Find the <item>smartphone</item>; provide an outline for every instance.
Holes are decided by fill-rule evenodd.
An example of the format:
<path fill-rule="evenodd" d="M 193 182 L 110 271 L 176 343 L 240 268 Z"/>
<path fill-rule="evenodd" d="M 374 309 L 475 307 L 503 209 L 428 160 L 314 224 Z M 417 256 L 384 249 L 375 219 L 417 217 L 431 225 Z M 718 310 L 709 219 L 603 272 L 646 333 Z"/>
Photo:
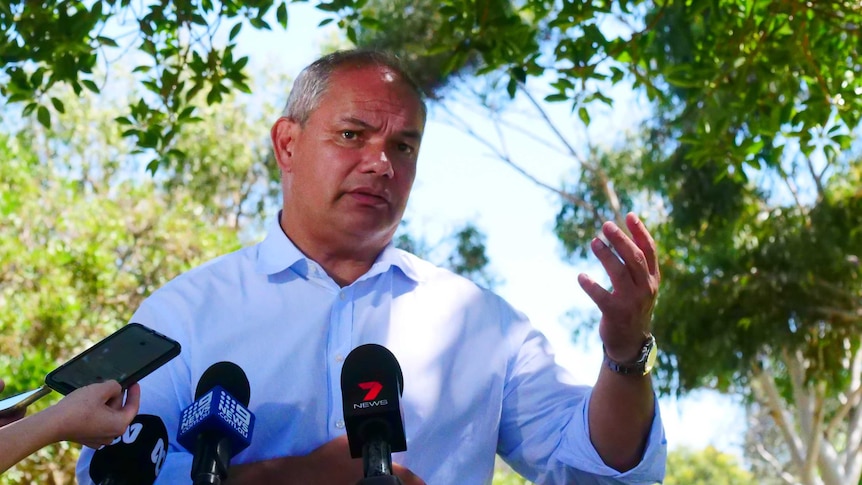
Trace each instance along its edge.
<path fill-rule="evenodd" d="M 117 380 L 124 390 L 178 355 L 181 349 L 179 343 L 143 325 L 136 323 L 129 323 L 53 371 L 47 375 L 45 382 L 49 387 L 65 395 L 80 387 L 109 380 Z"/>
<path fill-rule="evenodd" d="M 51 392 L 51 388 L 46 386 L 42 386 L 37 389 L 23 392 L 1 399 L 0 400 L 0 418 L 7 414 L 13 414 L 17 411 L 25 409 L 28 406 Z"/>

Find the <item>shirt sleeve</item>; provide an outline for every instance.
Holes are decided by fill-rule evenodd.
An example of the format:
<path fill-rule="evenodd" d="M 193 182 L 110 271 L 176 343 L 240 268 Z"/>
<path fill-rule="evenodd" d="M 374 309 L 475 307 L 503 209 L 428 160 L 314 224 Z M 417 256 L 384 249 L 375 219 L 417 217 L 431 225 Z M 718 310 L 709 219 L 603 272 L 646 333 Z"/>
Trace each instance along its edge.
<path fill-rule="evenodd" d="M 169 440 L 168 453 L 155 482 L 157 484 L 192 484 L 190 476 L 192 455 L 176 442 L 181 410 L 190 405 L 193 392 L 190 386 L 190 374 L 187 360 L 188 352 L 184 352 L 140 381 L 141 391 L 141 401 L 139 414 L 149 414 L 161 418 L 167 430 Z M 132 317 L 131 321 L 140 323 L 180 342 L 182 348 L 186 348 L 187 338 L 177 331 L 183 327 L 171 326 L 167 322 L 173 321 L 147 299 Z M 78 484 L 94 484 L 89 473 L 89 465 L 95 451 L 85 446 L 77 463 L 76 472 Z"/>
<path fill-rule="evenodd" d="M 589 439 L 588 413 L 591 387 L 575 384 L 574 378 L 564 369 L 556 364 L 551 347 L 545 336 L 532 327 L 523 315 L 510 309 L 510 326 L 507 330 L 511 356 L 505 385 L 498 445 L 499 455 L 520 474 L 535 482 L 545 484 L 597 484 L 651 485 L 663 481 L 666 458 L 666 442 L 656 399 L 656 409 L 644 456 L 636 467 L 622 474 L 605 464 Z"/>

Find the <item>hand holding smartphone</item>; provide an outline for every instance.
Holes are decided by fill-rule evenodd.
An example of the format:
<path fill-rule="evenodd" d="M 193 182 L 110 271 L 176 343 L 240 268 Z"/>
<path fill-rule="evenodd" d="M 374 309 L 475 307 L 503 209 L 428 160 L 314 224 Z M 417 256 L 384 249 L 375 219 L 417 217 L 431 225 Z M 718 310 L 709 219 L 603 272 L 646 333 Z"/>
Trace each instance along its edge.
<path fill-rule="evenodd" d="M 143 325 L 136 323 L 130 323 L 102 340 L 48 374 L 45 379 L 46 385 L 34 390 L 25 392 L 0 400 L 0 418 L 13 415 L 47 394 L 53 389 L 66 396 L 76 389 L 95 383 L 114 379 L 125 389 L 149 374 L 175 357 L 180 353 L 181 348 L 179 343 Z"/>
<path fill-rule="evenodd" d="M 181 349 L 179 343 L 139 323 L 130 323 L 83 352 L 47 375 L 45 382 L 51 388 L 66 395 L 78 388 L 91 384 L 108 380 L 116 380 L 124 389 L 146 376 L 179 354 Z"/>

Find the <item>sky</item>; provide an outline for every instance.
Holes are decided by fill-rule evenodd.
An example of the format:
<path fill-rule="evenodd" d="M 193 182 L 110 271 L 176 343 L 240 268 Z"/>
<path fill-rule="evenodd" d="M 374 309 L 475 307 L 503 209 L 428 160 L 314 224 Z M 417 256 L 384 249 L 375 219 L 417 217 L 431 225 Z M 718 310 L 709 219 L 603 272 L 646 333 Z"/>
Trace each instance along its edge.
<path fill-rule="evenodd" d="M 467 222 L 473 222 L 486 236 L 486 246 L 492 272 L 504 281 L 494 290 L 528 316 L 536 327 L 546 335 L 556 351 L 558 362 L 585 384 L 593 384 L 602 361 L 601 346 L 596 334 L 574 343 L 571 328 L 565 325 L 564 315 L 572 310 L 581 314 L 597 311 L 577 283 L 577 275 L 583 271 L 599 281 L 608 281 L 594 257 L 574 265 L 563 261 L 561 246 L 551 229 L 560 204 L 547 189 L 538 186 L 491 155 L 489 150 L 465 133 L 443 121 L 438 110 L 431 106 L 420 153 L 417 176 L 405 217 L 409 222 L 409 233 L 436 242 Z M 660 406 L 670 448 L 685 446 L 698 449 L 711 445 L 723 451 L 739 456 L 746 419 L 740 406 L 731 399 L 712 392 L 698 392 L 681 399 L 661 398 Z M 274 71 L 295 75 L 319 55 L 321 45 L 334 37 L 333 31 L 316 27 L 323 18 L 309 3 L 294 3 L 290 5 L 287 32 L 275 26 L 272 32 L 262 32 L 246 28 L 238 39 L 238 51 L 250 56 L 250 72 Z M 513 135 L 506 142 L 514 156 L 544 182 L 556 187 L 572 170 L 571 161 L 530 141 Z M 618 92 L 616 108 L 592 111 L 591 142 L 611 143 L 644 115 L 645 109 L 630 93 Z M 554 117 L 570 128 L 573 139 L 584 130 L 568 120 L 575 117 L 562 108 Z M 489 133 L 492 128 L 482 117 L 463 113 L 479 133 Z"/>

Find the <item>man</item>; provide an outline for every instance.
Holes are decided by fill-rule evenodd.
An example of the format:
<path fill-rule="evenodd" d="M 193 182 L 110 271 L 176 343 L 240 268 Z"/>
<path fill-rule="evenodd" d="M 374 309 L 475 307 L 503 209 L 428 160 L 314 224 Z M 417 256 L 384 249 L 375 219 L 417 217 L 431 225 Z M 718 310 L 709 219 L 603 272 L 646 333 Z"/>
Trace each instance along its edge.
<path fill-rule="evenodd" d="M 120 384 L 114 380 L 90 385 L 77 389 L 62 399 L 56 404 L 30 416 L 24 417 L 23 412 L 0 418 L 0 473 L 4 472 L 31 454 L 46 446 L 59 441 L 71 441 L 94 447 L 108 444 L 121 435 L 137 414 L 141 388 L 136 384 L 130 386 L 125 396 Z M 5 384 L 0 379 L 0 391 Z"/>
<path fill-rule="evenodd" d="M 361 460 L 350 460 L 341 407 L 340 372 L 344 357 L 359 344 L 376 343 L 386 346 L 398 359 L 404 374 L 402 406 L 409 450 L 394 455 L 395 472 L 405 484 L 479 484 L 491 481 L 495 454 L 501 454 L 518 472 L 539 483 L 654 483 L 662 479 L 666 449 L 650 380 L 637 356 L 649 347 L 648 328 L 659 279 L 654 243 L 634 214 L 626 218 L 633 240 L 611 223 L 602 230 L 625 263 L 597 239 L 592 248 L 610 275 L 614 290 L 611 294 L 583 274 L 579 282 L 603 312 L 600 330 L 610 365 L 603 366 L 595 388 L 573 386 L 567 373 L 555 365 L 546 340 L 526 319 L 497 296 L 460 277 L 394 248 L 391 243 L 404 211 L 416 171 L 417 157 L 425 121 L 425 109 L 419 89 L 389 56 L 364 50 L 331 54 L 310 65 L 296 80 L 283 115 L 272 128 L 273 149 L 281 172 L 284 207 L 262 243 L 216 259 L 177 278 L 147 299 L 132 318 L 179 340 L 185 352 L 141 382 L 146 389 L 142 409 L 162 417 L 173 432 L 181 410 L 193 401 L 195 386 L 209 364 L 228 359 L 245 369 L 251 385 L 250 408 L 257 418 L 252 445 L 233 459 L 229 483 L 354 485 L 362 476 Z M 172 434 L 170 451 L 159 477 L 159 483 L 188 483 L 192 455 L 179 448 Z M 79 478 L 84 479 L 91 452 L 85 452 L 79 464 Z"/>

